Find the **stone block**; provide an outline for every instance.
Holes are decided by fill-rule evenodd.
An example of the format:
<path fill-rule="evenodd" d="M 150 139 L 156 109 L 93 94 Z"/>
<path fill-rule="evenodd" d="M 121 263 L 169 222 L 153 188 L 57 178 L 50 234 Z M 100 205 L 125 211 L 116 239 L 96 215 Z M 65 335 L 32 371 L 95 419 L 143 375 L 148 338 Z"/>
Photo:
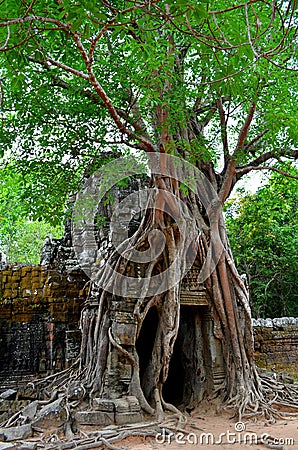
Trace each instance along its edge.
<path fill-rule="evenodd" d="M 8 269 L 4 269 L 1 271 L 2 275 L 2 276 L 6 276 L 10 278 L 12 271 L 9 267 Z"/>
<path fill-rule="evenodd" d="M 137 321 L 133 314 L 126 312 L 120 311 L 116 311 L 114 314 L 114 318 L 116 322 L 128 324 L 137 324 Z"/>
<path fill-rule="evenodd" d="M 67 418 L 67 414 L 65 409 L 63 406 L 63 398 L 59 398 L 55 401 L 49 404 L 44 406 L 37 414 L 37 418 L 34 422 L 34 425 L 42 427 L 42 423 L 46 425 L 46 420 L 48 419 L 55 420 L 57 424 L 57 426 L 64 424 Z"/>
<path fill-rule="evenodd" d="M 115 416 L 115 423 L 118 425 L 122 425 L 136 423 L 141 422 L 143 419 L 141 413 L 134 413 L 128 412 L 130 413 L 116 413 Z"/>
<path fill-rule="evenodd" d="M 13 402 L 8 400 L 2 400 L 1 398 L 0 403 L 0 413 L 5 413 L 3 412 L 10 411 L 11 409 L 11 407 Z"/>
<path fill-rule="evenodd" d="M 34 267 L 31 272 L 31 276 L 32 278 L 35 277 L 40 277 L 41 272 L 40 268 Z"/>
<path fill-rule="evenodd" d="M 33 384 L 27 384 L 29 385 L 20 386 L 19 391 L 19 393 L 18 397 L 23 399 L 32 400 L 37 400 L 38 396 L 38 392 L 33 386 Z"/>
<path fill-rule="evenodd" d="M 39 446 L 36 442 L 25 442 L 21 444 L 18 444 L 17 450 L 37 450 Z"/>
<path fill-rule="evenodd" d="M 17 392 L 17 391 L 13 389 L 9 389 L 5 391 L 0 394 L 0 398 L 3 399 L 9 400 L 14 399 L 16 398 Z"/>
<path fill-rule="evenodd" d="M 29 273 L 30 273 L 31 269 L 30 267 L 25 267 L 27 266 L 21 268 L 21 276 L 24 277 Z"/>
<path fill-rule="evenodd" d="M 116 415 L 118 413 L 128 413 L 131 411 L 130 408 L 130 404 L 128 401 L 127 397 L 122 397 L 124 398 L 120 398 L 113 400 L 114 402 Z"/>
<path fill-rule="evenodd" d="M 127 396 L 126 398 L 129 405 L 129 408 L 131 412 L 140 412 L 141 410 L 141 408 L 138 399 L 134 396 Z"/>
<path fill-rule="evenodd" d="M 32 428 L 30 424 L 26 424 L 28 425 L 23 425 L 15 427 L 5 428 L 0 428 L 0 440 L 7 442 L 25 439 L 32 436 Z"/>
<path fill-rule="evenodd" d="M 10 281 L 14 283 L 19 283 L 21 279 L 21 278 L 19 273 L 16 273 L 11 277 Z"/>
<path fill-rule="evenodd" d="M 99 410 L 105 412 L 113 413 L 115 408 L 114 402 L 111 400 L 99 398 L 94 398 L 93 401 L 93 406 L 95 410 Z"/>
<path fill-rule="evenodd" d="M 22 413 L 23 416 L 31 420 L 32 419 L 33 419 L 37 411 L 38 403 L 38 401 L 36 400 L 32 402 L 31 402 L 26 406 L 23 408 Z"/>
<path fill-rule="evenodd" d="M 128 345 L 135 345 L 136 339 L 137 325 L 134 323 L 121 323 L 117 321 L 112 323 L 112 333 L 117 342 L 121 344 Z"/>
<path fill-rule="evenodd" d="M 5 288 L 3 294 L 3 298 L 9 298 L 7 299 L 11 298 L 12 290 L 8 288 Z"/>
<path fill-rule="evenodd" d="M 115 417 L 113 412 L 95 411 L 80 411 L 75 414 L 75 418 L 78 424 L 83 425 L 109 425 L 115 423 Z"/>
<path fill-rule="evenodd" d="M 0 450 L 12 449 L 16 449 L 15 445 L 11 443 L 4 443 L 0 442 Z"/>

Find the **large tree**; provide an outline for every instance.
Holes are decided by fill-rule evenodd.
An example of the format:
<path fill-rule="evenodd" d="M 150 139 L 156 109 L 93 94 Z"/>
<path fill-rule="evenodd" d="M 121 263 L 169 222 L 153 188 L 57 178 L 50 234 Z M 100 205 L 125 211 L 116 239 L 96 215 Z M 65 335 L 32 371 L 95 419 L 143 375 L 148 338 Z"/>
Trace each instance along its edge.
<path fill-rule="evenodd" d="M 74 3 L 68 0 L 4 1 L 0 5 L 2 80 L 2 141 L 8 148 L 14 142 L 16 164 L 40 171 L 39 160 L 49 165 L 48 179 L 50 186 L 61 180 L 69 179 L 69 167 L 78 176 L 82 167 L 95 164 L 108 147 L 115 153 L 124 148 L 145 152 L 155 163 L 147 198 L 148 206 L 134 235 L 134 251 L 148 250 L 156 236 L 166 244 L 165 250 L 141 267 L 115 250 L 100 272 L 101 286 L 98 309 L 82 316 L 83 338 L 81 357 L 82 378 L 92 393 L 102 393 L 109 349 L 115 345 L 132 366 L 131 392 L 137 395 L 144 409 L 151 413 L 170 408 L 163 399 L 162 389 L 167 377 L 179 324 L 179 280 L 183 275 L 190 244 L 196 242 L 196 264 L 205 268 L 212 258 L 217 263 L 203 280 L 209 295 L 215 335 L 221 341 L 226 375 L 222 393 L 226 402 L 233 404 L 239 414 L 271 414 L 273 409 L 265 394 L 269 387 L 261 383 L 253 360 L 253 338 L 247 290 L 235 267 L 220 210 L 238 180 L 252 170 L 261 170 L 281 158 L 296 159 L 297 111 L 295 83 L 297 32 L 296 2 L 253 0 L 245 2 L 179 0 L 170 3 L 152 0 L 141 2 L 80 0 Z M 159 317 L 145 397 L 140 387 L 138 355 L 121 347 L 111 330 L 111 287 L 117 283 L 117 274 L 140 277 L 140 272 L 149 279 L 169 269 L 169 288 L 155 295 L 147 291 L 145 282 L 135 310 L 138 333 L 150 306 L 156 305 Z M 182 173 L 197 180 L 192 189 L 169 155 L 185 159 Z M 188 230 L 197 235 L 190 243 Z M 245 314 L 239 318 L 239 307 Z"/>

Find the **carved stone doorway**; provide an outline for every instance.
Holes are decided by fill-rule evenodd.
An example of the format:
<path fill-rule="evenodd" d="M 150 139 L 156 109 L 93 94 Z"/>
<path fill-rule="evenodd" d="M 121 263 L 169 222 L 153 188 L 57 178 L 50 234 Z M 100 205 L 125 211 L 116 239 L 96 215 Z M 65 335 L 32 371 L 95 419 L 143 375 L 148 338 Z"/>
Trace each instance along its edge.
<path fill-rule="evenodd" d="M 191 306 L 181 305 L 179 332 L 175 343 L 174 350 L 170 365 L 168 378 L 164 386 L 163 391 L 164 400 L 182 409 L 195 407 L 204 397 L 205 393 L 209 392 L 212 386 L 212 375 L 210 372 L 211 365 L 210 340 L 210 323 L 208 311 L 208 307 L 204 306 Z"/>
<path fill-rule="evenodd" d="M 188 408 L 192 409 L 205 397 L 222 381 L 224 375 L 222 369 L 223 366 L 220 343 L 213 335 L 213 323 L 211 319 L 209 308 L 207 305 L 191 305 L 181 304 L 179 332 L 176 340 L 170 365 L 168 378 L 163 388 L 163 396 L 165 401 L 173 404 L 177 407 L 183 409 Z M 140 378 L 142 388 L 146 397 L 150 401 L 150 395 L 146 390 L 146 373 L 153 349 L 158 322 L 158 314 L 156 308 L 154 307 L 149 310 L 144 321 L 136 344 L 140 365 Z"/>

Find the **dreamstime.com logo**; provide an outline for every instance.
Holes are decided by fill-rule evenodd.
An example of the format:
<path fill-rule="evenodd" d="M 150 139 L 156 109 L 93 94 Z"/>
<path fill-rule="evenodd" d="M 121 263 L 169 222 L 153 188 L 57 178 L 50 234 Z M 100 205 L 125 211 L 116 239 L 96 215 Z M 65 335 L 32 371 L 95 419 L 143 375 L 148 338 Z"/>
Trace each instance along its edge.
<path fill-rule="evenodd" d="M 279 438 L 271 436 L 265 432 L 260 436 L 253 432 L 246 432 L 246 425 L 242 422 L 237 422 L 234 427 L 235 431 L 228 430 L 217 435 L 209 432 L 203 432 L 199 434 L 194 433 L 180 432 L 176 433 L 170 432 L 163 428 L 161 433 L 156 434 L 155 439 L 158 444 L 171 444 L 171 442 L 182 445 L 210 445 L 233 444 L 249 444 L 247 445 L 261 444 L 269 446 L 281 446 L 285 445 L 290 446 L 294 445 L 294 438 Z"/>
<path fill-rule="evenodd" d="M 205 210 L 211 227 L 210 241 L 206 258 L 200 272 L 198 282 L 203 283 L 214 270 L 224 249 L 217 226 L 212 226 L 222 213 L 220 201 L 214 189 L 203 173 L 190 163 L 172 155 L 151 153 L 141 158 L 120 158 L 105 165 L 98 170 L 87 180 L 77 196 L 73 211 L 72 222 L 72 239 L 76 255 L 81 267 L 92 281 L 100 287 L 113 294 L 124 297 L 139 298 L 156 295 L 166 291 L 178 284 L 192 266 L 197 254 L 198 228 L 194 212 L 190 210 L 187 200 L 190 194 L 195 202 Z M 135 247 L 137 236 L 129 236 L 128 228 L 122 225 L 127 224 L 135 217 L 142 217 L 148 208 L 154 210 L 152 214 L 162 211 L 168 213 L 178 228 L 180 238 L 184 244 L 186 259 L 182 264 L 177 254 L 166 270 L 160 274 L 142 278 L 141 276 L 131 277 L 116 271 L 109 257 L 115 251 L 127 260 L 139 264 L 153 264 L 165 249 L 166 241 L 164 233 L 158 228 L 149 230 L 147 238 L 150 248 L 144 251 L 138 251 Z M 119 182 L 132 176 L 144 176 L 149 174 L 154 177 L 163 177 L 170 178 L 188 195 L 175 195 L 163 189 L 145 187 L 131 193 L 119 203 L 111 204 L 112 214 L 109 220 L 109 247 L 105 259 L 96 238 L 95 223 L 100 205 Z M 177 206 L 170 208 L 170 204 Z M 160 198 L 167 199 L 161 202 Z"/>

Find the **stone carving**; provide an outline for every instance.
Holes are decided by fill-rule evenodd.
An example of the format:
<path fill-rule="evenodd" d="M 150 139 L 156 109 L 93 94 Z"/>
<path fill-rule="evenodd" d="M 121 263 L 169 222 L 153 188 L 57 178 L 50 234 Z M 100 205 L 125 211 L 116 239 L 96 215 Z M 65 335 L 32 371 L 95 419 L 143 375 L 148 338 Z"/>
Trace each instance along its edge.
<path fill-rule="evenodd" d="M 208 306 L 209 302 L 208 301 L 208 297 L 205 286 L 198 283 L 199 272 L 199 268 L 191 268 L 190 270 L 183 279 L 181 284 L 180 301 L 182 305 L 204 306 Z"/>

